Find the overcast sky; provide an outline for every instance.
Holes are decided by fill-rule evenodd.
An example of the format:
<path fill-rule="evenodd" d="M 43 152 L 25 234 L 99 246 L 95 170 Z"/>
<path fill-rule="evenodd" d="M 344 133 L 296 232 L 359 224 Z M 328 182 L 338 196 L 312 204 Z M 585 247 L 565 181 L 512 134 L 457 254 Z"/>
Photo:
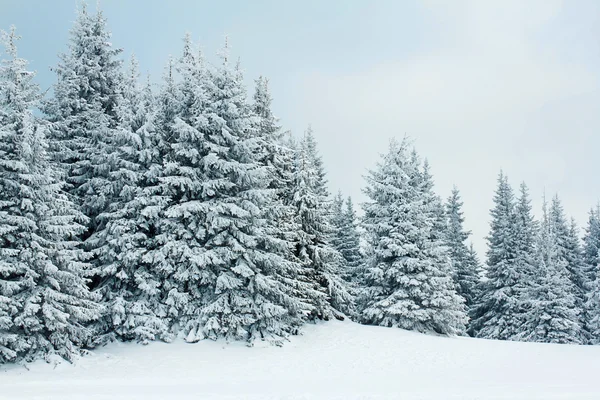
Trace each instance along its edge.
<path fill-rule="evenodd" d="M 200 42 L 211 60 L 228 34 L 234 55 L 240 56 L 249 86 L 261 74 L 270 78 L 275 110 L 285 127 L 300 135 L 310 122 L 318 139 L 333 191 L 341 190 L 361 202 L 364 171 L 374 165 L 392 137 L 412 136 L 420 153 L 429 159 L 439 194 L 446 198 L 455 183 L 462 192 L 467 227 L 473 231 L 473 241 L 483 256 L 497 173 L 503 169 L 516 189 L 521 180 L 529 185 L 538 215 L 544 189 L 548 197 L 558 192 L 568 213 L 584 225 L 588 209 L 600 198 L 599 160 L 600 148 L 600 4 L 597 0 L 454 1 L 349 1 L 293 1 L 101 0 L 100 5 L 108 18 L 115 45 L 125 49 L 124 58 L 135 52 L 143 70 L 158 81 L 169 55 L 178 56 L 185 31 Z M 15 24 L 22 39 L 19 53 L 30 60 L 43 89 L 50 87 L 55 78 L 49 68 L 57 63 L 56 53 L 65 50 L 77 0 L 0 0 L 0 29 Z"/>

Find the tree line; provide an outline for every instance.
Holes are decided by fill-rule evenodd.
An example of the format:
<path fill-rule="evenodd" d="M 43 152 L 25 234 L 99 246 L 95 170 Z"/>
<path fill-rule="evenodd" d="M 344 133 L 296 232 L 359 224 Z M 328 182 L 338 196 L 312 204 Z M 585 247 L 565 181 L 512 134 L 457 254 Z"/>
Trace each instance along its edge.
<path fill-rule="evenodd" d="M 467 335 L 496 339 L 567 343 L 595 343 L 600 336 L 597 268 L 600 239 L 600 210 L 592 211 L 582 247 L 575 224 L 567 221 L 558 197 L 544 208 L 541 222 L 534 219 L 525 184 L 516 200 L 505 176 L 501 174 L 494 200 L 486 266 L 480 263 L 463 226 L 462 202 L 457 188 L 445 202 L 435 192 L 429 166 L 407 139 L 391 141 L 388 151 L 366 177 L 364 215 L 358 218 L 351 199 L 329 193 L 325 167 L 310 127 L 299 139 L 282 129 L 272 111 L 267 78 L 257 78 L 253 97 L 248 99 L 240 63 L 231 61 L 227 41 L 220 54 L 220 66 L 212 66 L 187 35 L 179 56 L 169 60 L 157 91 L 148 80 L 141 80 L 136 59 L 124 66 L 101 11 L 89 13 L 84 4 L 78 11 L 66 51 L 61 55 L 51 96 L 43 97 L 25 60 L 18 56 L 15 28 L 2 34 L 4 49 L 0 71 L 0 364 L 57 355 L 70 360 L 86 349 L 113 341 L 170 341 L 179 336 L 192 343 L 203 339 L 266 340 L 279 345 L 310 321 L 350 318 L 363 323 L 451 335 Z"/>

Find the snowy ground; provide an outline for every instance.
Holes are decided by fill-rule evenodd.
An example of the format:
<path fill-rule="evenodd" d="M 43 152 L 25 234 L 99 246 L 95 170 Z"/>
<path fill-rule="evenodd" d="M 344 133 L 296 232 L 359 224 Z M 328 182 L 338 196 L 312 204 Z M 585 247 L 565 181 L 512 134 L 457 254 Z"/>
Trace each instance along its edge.
<path fill-rule="evenodd" d="M 363 326 L 349 322 L 331 322 L 324 324 L 307 326 L 303 336 L 294 338 L 282 348 L 259 344 L 252 348 L 239 344 L 204 342 L 193 344 L 177 342 L 171 344 L 155 343 L 145 346 L 134 344 L 113 344 L 79 360 L 75 365 L 64 363 L 57 366 L 40 362 L 28 366 L 29 371 L 21 366 L 0 367 L 0 399 L 114 400 L 189 399 L 214 400 L 335 399 L 436 399 L 527 399 L 600 399 L 600 386 L 597 378 L 600 367 L 600 347 L 501 342 L 464 338 L 449 338 L 428 336 L 396 329 Z"/>

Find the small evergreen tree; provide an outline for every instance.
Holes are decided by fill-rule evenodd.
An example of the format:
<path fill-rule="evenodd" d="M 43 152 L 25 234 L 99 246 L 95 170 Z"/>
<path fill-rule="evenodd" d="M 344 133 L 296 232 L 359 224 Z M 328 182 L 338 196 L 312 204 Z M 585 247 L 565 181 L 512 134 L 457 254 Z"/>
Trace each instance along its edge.
<path fill-rule="evenodd" d="M 342 272 L 342 276 L 346 281 L 355 283 L 359 269 L 362 263 L 362 257 L 360 253 L 360 237 L 357 230 L 356 217 L 351 198 L 349 196 L 345 202 L 340 191 L 333 199 L 331 213 L 331 221 L 333 232 L 331 242 L 333 247 L 342 255 L 344 263 Z"/>
<path fill-rule="evenodd" d="M 505 175 L 501 172 L 498 178 L 498 184 L 494 197 L 494 207 L 491 211 L 492 220 L 489 234 L 487 238 L 488 246 L 485 276 L 486 280 L 482 284 L 480 295 L 473 313 L 473 318 L 470 328 L 471 334 L 484 338 L 506 340 L 514 339 L 521 331 L 522 317 L 525 310 L 525 289 L 522 284 L 528 280 L 527 271 L 523 271 L 517 263 L 518 251 L 516 234 L 515 205 L 513 192 Z"/>

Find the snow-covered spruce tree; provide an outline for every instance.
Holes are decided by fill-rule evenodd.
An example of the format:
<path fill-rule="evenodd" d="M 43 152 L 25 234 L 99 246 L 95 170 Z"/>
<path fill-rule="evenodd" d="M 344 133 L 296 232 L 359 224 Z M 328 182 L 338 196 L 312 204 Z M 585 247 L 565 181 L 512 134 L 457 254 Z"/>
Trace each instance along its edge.
<path fill-rule="evenodd" d="M 571 218 L 565 238 L 564 244 L 565 250 L 565 254 L 568 264 L 569 277 L 573 285 L 575 298 L 575 306 L 578 313 L 578 321 L 580 328 L 580 335 L 579 339 L 581 343 L 588 343 L 590 339 L 590 335 L 587 330 L 586 321 L 586 306 L 588 289 L 589 285 L 583 260 L 583 251 L 579 237 L 579 228 L 574 218 Z"/>
<path fill-rule="evenodd" d="M 520 340 L 555 343 L 579 343 L 580 335 L 577 309 L 575 303 L 574 286 L 570 280 L 568 268 L 568 261 L 561 246 L 561 237 L 565 232 L 566 225 L 560 204 L 555 196 L 549 213 L 544 200 L 543 215 L 539 230 L 536 248 L 536 273 L 533 279 L 532 288 L 529 294 L 531 301 L 525 316 L 521 333 L 517 336 Z"/>
<path fill-rule="evenodd" d="M 168 341 L 169 337 L 165 306 L 160 303 L 161 277 L 146 259 L 157 231 L 155 208 L 159 205 L 149 188 L 155 185 L 161 167 L 154 123 L 155 115 L 154 101 L 149 81 L 144 87 L 140 87 L 137 61 L 132 57 L 130 68 L 123 81 L 122 94 L 117 110 L 119 120 L 114 141 L 118 154 L 116 167 L 109 177 L 115 190 L 115 194 L 107 210 L 98 216 L 103 222 L 104 229 L 95 232 L 87 241 L 97 252 L 95 275 L 100 278 L 96 291 L 102 295 L 105 308 L 104 316 L 94 326 L 98 342 L 103 343 L 116 337 L 122 340 L 139 340 L 145 342 L 159 338 Z"/>
<path fill-rule="evenodd" d="M 416 153 L 410 154 L 406 138 L 400 143 L 391 140 L 389 150 L 375 169 L 368 173 L 365 193 L 370 200 L 363 205 L 365 214 L 363 222 L 367 240 L 372 250 L 365 279 L 365 288 L 360 297 L 361 319 L 363 323 L 445 334 L 458 334 L 463 332 L 466 322 L 462 299 L 455 291 L 447 248 L 443 244 L 445 223 L 442 203 L 432 190 L 432 181 L 426 168 L 422 170 Z"/>
<path fill-rule="evenodd" d="M 114 138 L 118 121 L 117 109 L 121 85 L 121 61 L 117 58 L 121 51 L 112 46 L 106 20 L 100 10 L 94 15 L 88 13 L 85 2 L 78 11 L 74 25 L 71 30 L 68 51 L 60 56 L 60 62 L 54 70 L 58 79 L 54 87 L 54 97 L 45 105 L 45 111 L 51 123 L 50 136 L 51 158 L 63 166 L 70 194 L 75 196 L 84 213 L 89 219 L 87 232 L 83 235 L 84 239 L 102 227 L 102 221 L 97 217 L 105 211 L 116 193 L 110 178 L 111 173 L 116 167 L 118 153 L 114 143 Z"/>
<path fill-rule="evenodd" d="M 430 172 L 429 163 L 425 159 L 421 174 L 421 190 L 423 194 L 424 210 L 433 222 L 429 231 L 428 242 L 423 248 L 435 267 L 431 272 L 433 276 L 430 280 L 432 286 L 436 288 L 436 292 L 430 302 L 433 307 L 443 307 L 446 312 L 434 314 L 434 322 L 439 325 L 452 326 L 456 333 L 465 334 L 468 319 L 466 315 L 465 299 L 457 294 L 453 278 L 454 273 L 448 247 L 445 242 L 447 230 L 447 223 L 445 209 L 442 199 L 434 191 L 434 185 L 433 178 Z"/>
<path fill-rule="evenodd" d="M 307 293 L 306 301 L 313 306 L 310 318 L 324 319 L 337 318 L 343 318 L 342 313 L 350 314 L 354 312 L 353 298 L 349 291 L 346 283 L 341 277 L 344 261 L 342 255 L 333 248 L 331 244 L 332 227 L 330 221 L 330 203 L 328 198 L 324 170 L 320 156 L 317 151 L 316 142 L 309 127 L 297 149 L 295 172 L 293 203 L 300 228 L 298 232 L 295 253 L 302 263 L 308 274 L 305 278 L 313 285 L 311 292 Z"/>
<path fill-rule="evenodd" d="M 174 119 L 160 130 L 166 151 L 164 176 L 160 178 L 161 193 L 169 198 L 160 226 L 159 240 L 162 246 L 152 256 L 158 267 L 167 277 L 164 284 L 168 293 L 166 301 L 188 341 L 220 338 L 251 341 L 262 338 L 278 342 L 296 329 L 302 319 L 295 307 L 297 303 L 284 283 L 278 279 L 277 273 L 284 260 L 281 256 L 266 249 L 265 242 L 269 240 L 262 208 L 272 200 L 273 192 L 268 189 L 269 179 L 268 169 L 258 163 L 257 156 L 260 152 L 256 141 L 254 117 L 247 103 L 240 70 L 230 66 L 226 48 L 222 56 L 222 66 L 216 71 L 206 69 L 197 54 L 190 51 L 187 39 L 183 57 L 177 68 L 181 78 L 177 88 L 178 106 Z"/>
<path fill-rule="evenodd" d="M 84 228 L 79 222 L 86 220 L 75 208 L 57 180 L 56 173 L 46 155 L 47 142 L 44 135 L 45 125 L 34 116 L 34 110 L 39 104 L 40 97 L 37 86 L 32 82 L 34 74 L 27 70 L 27 62 L 16 54 L 16 37 L 14 27 L 9 34 L 1 33 L 8 58 L 3 60 L 0 66 L 0 324 L 0 363 L 24 359 L 29 361 L 41 356 L 50 357 L 53 353 L 70 360 L 79 353 L 79 347 L 85 345 L 89 338 L 89 331 L 84 324 L 98 316 L 100 308 L 87 288 L 84 276 L 85 256 L 76 237 Z"/>
<path fill-rule="evenodd" d="M 588 284 L 591 284 L 596 278 L 598 267 L 600 264 L 600 204 L 593 208 L 589 212 L 588 220 L 583 237 L 582 255 L 584 267 L 585 278 Z"/>
<path fill-rule="evenodd" d="M 340 191 L 333 199 L 331 211 L 331 222 L 333 230 L 331 241 L 333 247 L 341 254 L 344 259 L 344 265 L 342 273 L 342 277 L 348 282 L 356 283 L 356 279 L 362 264 L 362 256 L 360 252 L 360 236 L 357 229 L 356 216 L 351 198 L 349 196 L 345 202 Z"/>
<path fill-rule="evenodd" d="M 463 204 L 458 189 L 454 187 L 447 201 L 446 206 L 447 228 L 446 233 L 445 242 L 449 249 L 449 253 L 452 263 L 452 268 L 454 280 L 456 284 L 458 294 L 462 296 L 465 300 L 465 304 L 468 310 L 472 309 L 476 296 L 476 288 L 479 282 L 477 268 L 477 264 L 473 259 L 466 242 L 470 234 L 470 231 L 466 231 L 463 226 L 464 220 L 462 209 Z"/>
<path fill-rule="evenodd" d="M 162 278 L 162 297 L 168 308 L 168 316 L 171 322 L 184 328 L 194 312 L 199 312 L 214 292 L 214 276 L 203 261 L 204 246 L 203 239 L 206 214 L 199 207 L 207 191 L 205 187 L 206 175 L 204 158 L 208 153 L 205 143 L 205 134 L 208 124 L 208 96 L 207 92 L 208 76 L 200 52 L 194 50 L 190 35 L 185 36 L 182 56 L 177 61 L 169 60 L 158 101 L 156 127 L 159 138 L 159 154 L 162 160 L 162 171 L 156 182 L 147 189 L 159 200 L 158 227 L 154 248 L 149 251 L 148 257 L 154 269 Z"/>
<path fill-rule="evenodd" d="M 294 190 L 294 170 L 295 150 L 289 132 L 283 132 L 277 118 L 273 114 L 271 107 L 272 99 L 268 84 L 268 79 L 261 76 L 256 80 L 256 84 L 252 107 L 256 127 L 253 131 L 257 147 L 257 156 L 259 164 L 268 169 L 268 182 L 267 188 L 272 191 L 272 199 L 262 207 L 262 213 L 265 220 L 265 239 L 263 243 L 266 250 L 280 255 L 282 259 L 277 269 L 272 270 L 277 279 L 285 283 L 290 295 L 299 302 L 290 305 L 296 315 L 304 317 L 311 314 L 314 308 L 311 304 L 303 299 L 319 296 L 318 292 L 312 293 L 316 290 L 308 278 L 310 274 L 310 268 L 302 263 L 295 253 L 300 227 L 300 222 L 296 216 L 293 200 Z"/>
<path fill-rule="evenodd" d="M 491 223 L 490 232 L 487 238 L 488 246 L 485 273 L 486 280 L 482 285 L 480 296 L 473 312 L 473 319 L 470 326 L 470 333 L 482 338 L 506 340 L 512 340 L 521 332 L 522 316 L 525 310 L 525 289 L 523 285 L 529 278 L 527 271 L 523 271 L 517 261 L 517 243 L 514 195 L 506 176 L 501 172 L 498 178 L 498 184 L 494 197 L 494 207 L 491 211 Z"/>
<path fill-rule="evenodd" d="M 584 276 L 586 280 L 586 302 L 584 306 L 584 319 L 585 329 L 589 336 L 589 343 L 594 344 L 600 344 L 600 269 L 598 268 L 600 261 L 599 254 L 600 244 L 600 205 L 595 208 L 590 209 L 588 221 L 583 239 L 583 260 Z"/>
<path fill-rule="evenodd" d="M 535 281 L 538 274 L 535 249 L 536 237 L 538 228 L 533 216 L 531 202 L 527 185 L 523 181 L 519 189 L 520 193 L 515 205 L 514 224 L 514 268 L 519 274 L 519 281 L 517 285 L 519 292 L 518 299 L 523 306 L 522 312 L 526 312 L 525 310 L 534 306 L 537 300 L 537 295 Z M 519 333 L 511 339 L 517 339 L 523 337 L 528 334 L 527 329 L 527 325 L 523 325 Z"/>
<path fill-rule="evenodd" d="M 473 317 L 476 307 L 480 298 L 480 293 L 482 289 L 483 279 L 485 275 L 485 271 L 483 266 L 476 251 L 472 242 L 468 245 L 468 251 L 466 260 L 467 268 L 475 271 L 475 275 L 477 280 L 474 288 L 473 289 L 473 301 L 472 306 L 468 310 L 468 314 L 471 321 Z M 469 328 L 467 332 L 472 332 Z"/>

